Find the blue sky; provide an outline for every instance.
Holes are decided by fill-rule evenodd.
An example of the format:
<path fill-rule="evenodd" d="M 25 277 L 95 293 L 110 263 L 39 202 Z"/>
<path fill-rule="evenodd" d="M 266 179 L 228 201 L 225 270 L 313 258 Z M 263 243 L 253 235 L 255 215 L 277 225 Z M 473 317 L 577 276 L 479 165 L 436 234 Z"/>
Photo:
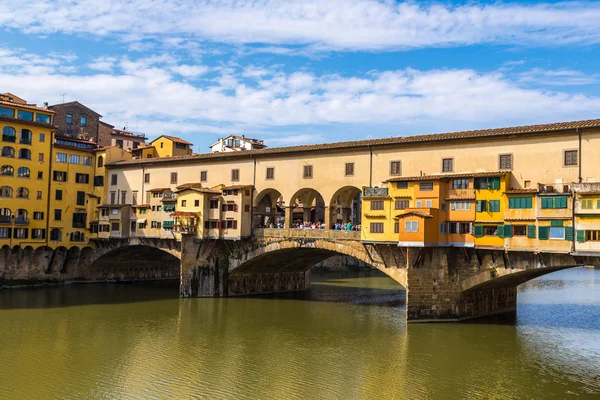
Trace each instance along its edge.
<path fill-rule="evenodd" d="M 253 1 L 167 0 L 70 0 L 66 1 L 34 0 L 23 2 L 0 0 L 0 92 L 9 91 L 36 103 L 61 103 L 61 93 L 67 93 L 65 101 L 77 100 L 102 114 L 106 122 L 156 137 L 162 133 L 180 136 L 196 144 L 195 150 L 202 153 L 218 137 L 233 133 L 262 138 L 270 147 L 552 122 L 600 117 L 599 37 L 600 2 L 515 1 L 493 2 L 398 2 L 391 0 L 257 0 Z"/>

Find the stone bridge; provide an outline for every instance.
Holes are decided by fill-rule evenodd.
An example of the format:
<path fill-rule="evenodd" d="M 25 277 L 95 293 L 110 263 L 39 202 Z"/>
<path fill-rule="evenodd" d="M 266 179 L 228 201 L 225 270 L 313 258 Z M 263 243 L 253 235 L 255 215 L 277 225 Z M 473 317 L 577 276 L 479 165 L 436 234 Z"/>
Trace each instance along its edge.
<path fill-rule="evenodd" d="M 245 295 L 306 290 L 310 284 L 310 267 L 334 255 L 350 256 L 369 264 L 388 275 L 406 289 L 407 318 L 409 322 L 454 321 L 516 311 L 517 285 L 551 272 L 583 265 L 600 265 L 600 257 L 583 257 L 560 253 L 541 253 L 444 247 L 432 248 L 397 247 L 392 245 L 361 243 L 358 232 L 300 229 L 256 229 L 253 238 L 237 241 L 215 240 L 200 240 L 184 234 L 182 240 L 145 238 L 115 239 L 93 242 L 93 247 L 77 248 L 3 248 L 0 257 L 0 282 L 14 281 L 28 284 L 36 281 L 51 282 L 164 279 L 180 279 L 180 297 L 208 297 Z"/>

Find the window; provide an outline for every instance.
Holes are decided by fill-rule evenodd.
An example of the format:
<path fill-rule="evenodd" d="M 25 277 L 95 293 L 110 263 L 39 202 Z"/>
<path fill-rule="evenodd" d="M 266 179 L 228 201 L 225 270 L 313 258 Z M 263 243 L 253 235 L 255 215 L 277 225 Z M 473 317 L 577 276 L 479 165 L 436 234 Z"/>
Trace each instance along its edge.
<path fill-rule="evenodd" d="M 462 200 L 464 201 L 450 201 L 450 210 L 454 211 L 455 210 L 467 210 L 467 211 L 471 209 L 471 203 L 470 201 L 466 201 Z"/>
<path fill-rule="evenodd" d="M 453 179 L 452 184 L 452 189 L 468 189 L 469 187 L 469 179 Z"/>
<path fill-rule="evenodd" d="M 122 148 L 123 148 L 123 140 L 121 139 L 117 139 L 116 142 L 115 141 L 117 147 Z"/>
<path fill-rule="evenodd" d="M 440 234 L 447 234 L 447 230 L 448 226 L 446 223 L 441 223 L 440 226 Z"/>
<path fill-rule="evenodd" d="M 581 200 L 581 208 L 584 209 L 592 209 L 593 207 L 593 200 L 591 199 L 585 199 Z"/>
<path fill-rule="evenodd" d="M 200 201 L 198 200 L 194 200 L 194 205 L 195 207 L 199 207 L 200 205 Z"/>
<path fill-rule="evenodd" d="M 273 167 L 270 167 L 266 168 L 266 179 L 267 179 L 271 180 L 274 179 L 274 169 Z"/>
<path fill-rule="evenodd" d="M 67 172 L 59 171 L 53 171 L 53 180 L 59 182 L 66 182 L 67 180 Z"/>
<path fill-rule="evenodd" d="M 111 215 L 118 215 L 119 213 L 119 209 L 117 208 L 111 208 L 110 211 Z"/>
<path fill-rule="evenodd" d="M 11 166 L 7 165 L 3 165 L 0 169 L 0 176 L 13 176 L 14 174 L 14 168 Z"/>
<path fill-rule="evenodd" d="M 498 235 L 498 231 L 497 226 L 484 226 L 483 229 L 483 235 L 486 236 L 496 236 Z"/>
<path fill-rule="evenodd" d="M 45 239 L 45 235 L 46 231 L 45 229 L 32 229 L 32 233 L 31 238 L 34 239 Z"/>
<path fill-rule="evenodd" d="M 412 233 L 418 232 L 418 225 L 419 225 L 418 221 L 405 221 L 405 232 Z"/>
<path fill-rule="evenodd" d="M 20 143 L 23 144 L 27 144 L 27 145 L 31 144 L 32 140 L 32 133 L 30 130 L 26 129 L 22 129 L 21 131 L 20 138 Z"/>
<path fill-rule="evenodd" d="M 527 225 L 516 225 L 512 226 L 512 235 L 515 236 L 527 236 Z M 505 236 L 509 237 L 508 236 L 506 230 L 506 225 L 505 227 Z"/>
<path fill-rule="evenodd" d="M 58 188 L 55 192 L 55 200 L 62 200 L 62 190 L 58 190 Z"/>
<path fill-rule="evenodd" d="M 378 201 L 370 201 L 370 209 L 373 210 L 383 210 L 384 208 L 384 202 L 380 200 L 376 200 Z"/>
<path fill-rule="evenodd" d="M 574 166 L 578 165 L 578 151 L 576 150 L 565 150 L 564 153 L 564 166 Z"/>
<path fill-rule="evenodd" d="M 408 189 L 408 181 L 399 181 L 396 183 L 397 189 Z"/>
<path fill-rule="evenodd" d="M 31 177 L 30 176 L 30 169 L 26 167 L 19 167 L 18 170 L 18 177 L 27 178 Z"/>
<path fill-rule="evenodd" d="M 532 207 L 532 197 L 513 197 L 509 198 L 509 209 L 531 209 Z"/>
<path fill-rule="evenodd" d="M 162 141 L 160 144 L 160 148 L 163 148 L 164 147 L 164 143 Z"/>
<path fill-rule="evenodd" d="M 23 187 L 19 187 L 16 192 L 16 198 L 21 198 L 28 199 L 29 197 L 29 191 L 28 189 Z"/>
<path fill-rule="evenodd" d="M 138 191 L 133 191 L 132 194 L 132 205 L 137 205 L 137 201 Z"/>
<path fill-rule="evenodd" d="M 432 202 L 432 200 L 426 200 L 426 202 L 425 203 L 427 208 L 431 208 L 433 207 Z"/>
<path fill-rule="evenodd" d="M 549 229 L 549 238 L 552 239 L 565 239 L 565 228 L 563 227 L 557 227 L 551 226 Z"/>
<path fill-rule="evenodd" d="M 475 178 L 474 183 L 475 189 L 478 190 L 496 190 L 500 189 L 500 178 L 498 177 L 485 177 L 483 178 Z"/>
<path fill-rule="evenodd" d="M 471 224 L 467 223 L 448 223 L 447 232 L 450 234 L 464 234 L 471 233 Z"/>
<path fill-rule="evenodd" d="M 17 118 L 30 121 L 33 121 L 33 112 L 28 111 L 18 110 L 17 113 Z"/>
<path fill-rule="evenodd" d="M 212 209 L 218 209 L 219 207 L 219 201 L 215 199 L 211 199 L 210 201 L 209 199 L 209 208 Z"/>
<path fill-rule="evenodd" d="M 178 149 L 185 149 L 183 150 L 187 149 L 187 145 L 184 143 L 175 143 L 175 147 Z"/>
<path fill-rule="evenodd" d="M 60 229 L 56 228 L 55 228 L 51 230 L 50 235 L 50 240 L 55 241 L 62 241 L 62 232 Z"/>
<path fill-rule="evenodd" d="M 68 124 L 72 124 L 72 120 L 73 118 L 71 114 L 66 114 L 66 123 Z"/>
<path fill-rule="evenodd" d="M 117 175 L 117 174 L 111 174 L 111 185 L 117 185 L 117 180 L 118 182 Z"/>
<path fill-rule="evenodd" d="M 600 241 L 600 230 L 586 230 L 585 233 L 585 240 L 588 241 Z"/>
<path fill-rule="evenodd" d="M 171 172 L 170 175 L 170 183 L 173 184 L 177 184 L 178 179 L 177 172 Z"/>
<path fill-rule="evenodd" d="M 35 211 L 34 213 L 33 211 L 33 219 L 36 220 L 43 220 L 44 218 L 44 212 Z"/>
<path fill-rule="evenodd" d="M 78 155 L 69 155 L 68 159 L 68 163 L 71 164 L 79 164 L 80 162 L 80 156 Z"/>
<path fill-rule="evenodd" d="M 111 225 L 111 231 L 119 231 L 120 229 L 120 223 L 118 222 L 112 222 Z"/>
<path fill-rule="evenodd" d="M 202 182 L 206 182 L 207 180 L 207 171 L 201 171 L 200 174 L 200 181 Z"/>
<path fill-rule="evenodd" d="M 84 184 L 88 184 L 89 182 L 89 174 L 76 173 L 76 183 Z"/>
<path fill-rule="evenodd" d="M 81 156 L 81 163 L 82 165 L 86 165 L 91 166 L 92 164 L 92 158 L 88 156 Z"/>
<path fill-rule="evenodd" d="M 44 162 L 44 153 L 39 153 L 38 156 L 38 162 Z"/>
<path fill-rule="evenodd" d="M 87 214 L 85 213 L 73 213 L 72 227 L 75 228 L 85 228 L 86 224 Z"/>
<path fill-rule="evenodd" d="M 28 237 L 28 229 L 26 228 L 15 228 L 14 231 L 13 236 L 14 238 L 23 239 L 27 239 Z"/>
<path fill-rule="evenodd" d="M 354 163 L 346 163 L 345 166 L 345 176 L 353 176 L 354 174 Z"/>
<path fill-rule="evenodd" d="M 244 208 L 244 212 L 250 212 L 250 205 L 245 205 Z"/>
<path fill-rule="evenodd" d="M 80 126 L 85 127 L 87 126 L 87 118 L 83 116 L 81 116 L 80 119 Z"/>
<path fill-rule="evenodd" d="M 370 223 L 370 233 L 383 233 L 384 231 L 384 224 L 382 223 Z"/>
<path fill-rule="evenodd" d="M 110 191 L 110 204 L 115 204 L 116 202 L 116 192 L 112 191 L 111 193 Z"/>
<path fill-rule="evenodd" d="M 433 182 L 421 182 L 420 185 L 420 190 L 423 191 L 433 191 Z"/>
<path fill-rule="evenodd" d="M 396 200 L 395 203 L 395 209 L 398 210 L 403 210 L 407 208 L 409 208 L 409 201 L 407 200 Z"/>
<path fill-rule="evenodd" d="M 187 207 L 186 206 L 187 201 L 186 200 L 182 200 L 181 202 L 181 206 L 183 207 Z"/>
<path fill-rule="evenodd" d="M 42 171 L 38 171 L 37 178 L 39 180 L 43 179 L 43 173 Z"/>
<path fill-rule="evenodd" d="M 95 176 L 94 179 L 94 186 L 104 186 L 104 176 Z"/>
<path fill-rule="evenodd" d="M 223 204 L 221 210 L 224 212 L 230 211 L 234 211 L 237 212 L 237 205 L 235 204 Z"/>
<path fill-rule="evenodd" d="M 44 133 L 40 133 L 39 136 L 39 142 L 45 142 L 45 135 Z"/>
<path fill-rule="evenodd" d="M 485 212 L 487 209 L 487 201 L 483 200 L 477 200 L 476 203 L 476 212 Z"/>
<path fill-rule="evenodd" d="M 415 203 L 415 208 L 421 208 L 422 206 L 422 200 L 417 200 Z"/>
<path fill-rule="evenodd" d="M 11 237 L 11 228 L 0 228 L 0 238 L 2 239 L 6 239 Z"/>
<path fill-rule="evenodd" d="M 7 126 L 5 126 L 2 131 L 2 140 L 6 142 L 10 142 L 15 143 L 16 141 L 16 131 L 13 127 Z"/>
<path fill-rule="evenodd" d="M 391 161 L 390 164 L 390 174 L 393 175 L 401 175 L 402 173 L 401 165 L 401 161 Z"/>
<path fill-rule="evenodd" d="M 513 158 L 512 154 L 503 154 L 499 155 L 499 169 L 504 170 L 512 170 L 513 166 Z"/>
<path fill-rule="evenodd" d="M 489 212 L 499 212 L 500 210 L 500 201 L 498 200 L 490 200 L 489 203 Z"/>
<path fill-rule="evenodd" d="M 150 184 L 150 175 L 149 173 L 145 173 L 144 176 L 144 183 L 148 184 L 149 182 Z"/>
<path fill-rule="evenodd" d="M 13 158 L 15 157 L 15 149 L 9 146 L 4 146 L 2 149 L 2 154 L 1 152 L 2 157 L 6 157 Z"/>
<path fill-rule="evenodd" d="M 36 113 L 36 122 L 44 123 L 46 124 L 50 124 L 51 122 L 51 116 L 46 114 Z"/>
<path fill-rule="evenodd" d="M 563 209 L 567 208 L 567 200 L 568 200 L 566 196 L 553 196 L 549 197 L 542 197 L 541 200 L 541 208 L 544 209 Z"/>
<path fill-rule="evenodd" d="M 42 198 L 42 191 L 37 191 L 36 194 L 36 198 L 37 200 L 41 200 Z"/>
<path fill-rule="evenodd" d="M 126 204 L 127 194 L 127 192 L 126 191 L 122 191 L 121 194 L 121 203 L 119 204 Z"/>
<path fill-rule="evenodd" d="M 445 158 L 443 159 L 442 160 L 442 172 L 453 172 L 453 158 Z"/>
<path fill-rule="evenodd" d="M 9 108 L 1 107 L 0 108 L 0 116 L 12 118 L 14 118 L 14 110 Z"/>
<path fill-rule="evenodd" d="M 103 160 L 104 162 L 103 156 L 99 156 L 97 162 L 97 167 L 99 168 L 103 167 Z"/>
<path fill-rule="evenodd" d="M 85 192 L 83 191 L 77 191 L 76 198 L 76 204 L 81 206 L 85 205 Z"/>
<path fill-rule="evenodd" d="M 141 142 L 133 142 L 132 148 L 135 149 L 137 149 L 139 147 L 140 143 Z"/>
<path fill-rule="evenodd" d="M 232 169 L 231 172 L 231 179 L 234 183 L 235 182 L 239 181 L 239 169 Z"/>
<path fill-rule="evenodd" d="M 67 161 L 67 154 L 65 153 L 56 153 L 56 162 L 61 163 L 66 163 Z"/>
<path fill-rule="evenodd" d="M 228 229 L 237 229 L 237 221 L 233 220 L 229 220 L 225 221 L 226 225 L 225 227 Z"/>
<path fill-rule="evenodd" d="M 214 220 L 210 220 L 212 221 L 205 221 L 205 229 L 215 229 L 219 226 L 219 222 Z"/>
<path fill-rule="evenodd" d="M 57 221 L 61 221 L 62 219 L 62 210 L 60 209 L 55 209 L 54 212 L 54 220 Z"/>
<path fill-rule="evenodd" d="M 313 177 L 313 166 L 311 165 L 305 165 L 303 168 L 303 178 L 305 179 L 309 179 Z"/>
<path fill-rule="evenodd" d="M 3 186 L 1 187 L 0 188 L 0 197 L 12 197 L 13 195 L 13 189 L 9 186 Z"/>

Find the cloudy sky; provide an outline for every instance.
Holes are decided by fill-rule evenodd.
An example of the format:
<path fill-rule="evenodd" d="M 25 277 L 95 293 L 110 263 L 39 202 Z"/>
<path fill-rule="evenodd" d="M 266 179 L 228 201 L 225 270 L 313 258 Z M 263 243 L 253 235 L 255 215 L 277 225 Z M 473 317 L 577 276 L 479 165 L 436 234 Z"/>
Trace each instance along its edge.
<path fill-rule="evenodd" d="M 195 151 L 203 152 L 218 137 L 234 132 L 264 139 L 271 147 L 277 146 L 518 125 L 600 117 L 600 28 L 600 2 L 512 1 L 497 2 L 455 1 L 438 2 L 379 0 L 101 0 L 0 0 L 0 92 L 10 91 L 35 103 L 56 103 L 77 100 L 104 115 L 104 121 L 155 137 L 160 134 L 178 135 L 196 144 Z"/>

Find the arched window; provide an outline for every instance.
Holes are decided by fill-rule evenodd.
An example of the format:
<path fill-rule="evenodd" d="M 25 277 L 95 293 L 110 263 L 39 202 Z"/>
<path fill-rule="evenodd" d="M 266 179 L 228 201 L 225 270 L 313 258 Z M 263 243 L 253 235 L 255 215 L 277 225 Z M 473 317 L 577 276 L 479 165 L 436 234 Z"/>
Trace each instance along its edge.
<path fill-rule="evenodd" d="M 19 187 L 16 192 L 16 197 L 19 198 L 29 198 L 29 191 L 28 189 L 23 187 Z"/>
<path fill-rule="evenodd" d="M 23 144 L 31 144 L 32 138 L 32 133 L 30 130 L 26 129 L 22 129 L 21 132 L 20 139 L 20 143 Z"/>
<path fill-rule="evenodd" d="M 14 176 L 14 169 L 12 166 L 8 165 L 3 165 L 0 169 L 0 175 L 5 176 Z"/>
<path fill-rule="evenodd" d="M 56 228 L 55 228 L 50 231 L 50 240 L 55 241 L 62 241 L 62 233 L 60 229 Z"/>
<path fill-rule="evenodd" d="M 22 159 L 31 159 L 31 151 L 27 149 L 20 149 L 19 152 L 19 158 Z"/>
<path fill-rule="evenodd" d="M 9 126 L 5 126 L 2 131 L 2 140 L 6 142 L 13 142 L 13 144 L 16 140 L 16 131 L 14 128 Z"/>
<path fill-rule="evenodd" d="M 9 146 L 4 146 L 2 149 L 2 157 L 9 157 L 14 158 L 15 154 L 15 149 Z"/>
<path fill-rule="evenodd" d="M 15 224 L 27 224 L 28 220 L 28 214 L 27 210 L 23 209 L 18 209 L 15 216 Z"/>
<path fill-rule="evenodd" d="M 97 167 L 99 168 L 103 167 L 103 157 L 101 156 L 99 156 L 97 162 Z"/>
<path fill-rule="evenodd" d="M 11 221 L 12 212 L 11 211 L 9 208 L 1 208 L 0 211 L 0 223 L 10 223 Z"/>
<path fill-rule="evenodd" d="M 8 186 L 4 186 L 0 187 L 0 197 L 12 197 L 13 195 L 13 191 L 12 187 Z"/>
<path fill-rule="evenodd" d="M 70 234 L 70 241 L 81 242 L 79 241 L 84 241 L 85 237 L 84 233 L 76 231 Z"/>
<path fill-rule="evenodd" d="M 30 172 L 29 168 L 25 167 L 19 167 L 18 170 L 18 177 L 29 178 L 30 176 Z"/>

